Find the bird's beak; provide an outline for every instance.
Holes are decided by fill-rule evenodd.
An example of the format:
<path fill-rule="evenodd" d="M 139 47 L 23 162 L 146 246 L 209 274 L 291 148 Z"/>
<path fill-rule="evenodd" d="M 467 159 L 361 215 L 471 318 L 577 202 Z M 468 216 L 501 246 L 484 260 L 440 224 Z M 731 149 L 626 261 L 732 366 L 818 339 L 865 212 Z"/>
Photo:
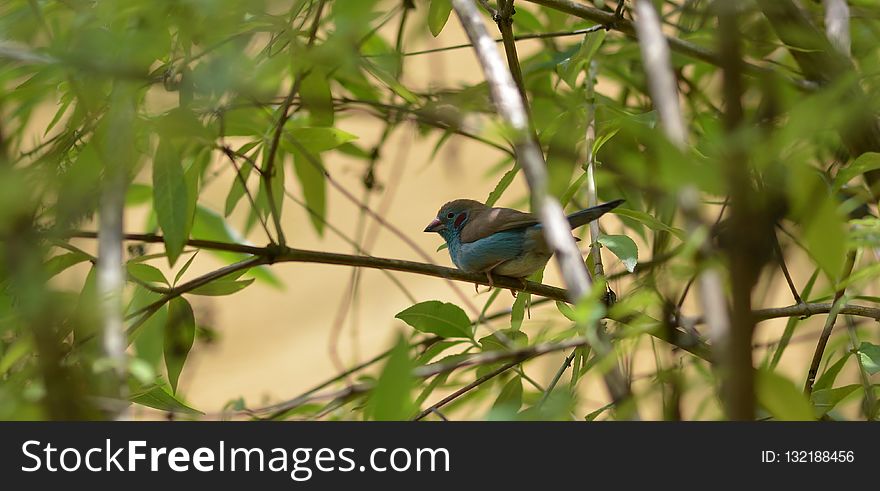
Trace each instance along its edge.
<path fill-rule="evenodd" d="M 435 218 L 424 230 L 424 232 L 438 232 L 445 229 L 445 225 L 438 219 L 440 218 Z"/>

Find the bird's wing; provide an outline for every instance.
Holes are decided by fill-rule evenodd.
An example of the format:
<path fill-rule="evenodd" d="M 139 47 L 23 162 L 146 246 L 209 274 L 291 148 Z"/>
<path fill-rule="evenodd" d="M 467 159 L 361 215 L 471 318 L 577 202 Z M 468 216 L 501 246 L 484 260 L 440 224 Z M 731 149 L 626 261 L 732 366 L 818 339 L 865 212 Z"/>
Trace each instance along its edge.
<path fill-rule="evenodd" d="M 461 244 L 457 263 L 462 270 L 474 272 L 484 272 L 496 267 L 500 264 L 518 257 L 523 253 L 526 238 L 523 230 L 510 230 L 497 233 L 473 242 Z"/>
<path fill-rule="evenodd" d="M 490 236 L 499 232 L 531 226 L 539 223 L 534 215 L 509 208 L 488 208 L 481 210 L 475 210 L 461 231 L 460 237 L 461 243 L 470 243 Z"/>

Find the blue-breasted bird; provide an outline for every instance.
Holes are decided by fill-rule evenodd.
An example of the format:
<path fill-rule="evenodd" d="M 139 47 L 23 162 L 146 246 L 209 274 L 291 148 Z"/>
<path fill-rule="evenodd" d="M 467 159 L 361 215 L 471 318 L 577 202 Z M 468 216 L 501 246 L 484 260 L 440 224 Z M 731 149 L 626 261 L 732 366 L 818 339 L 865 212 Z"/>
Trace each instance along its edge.
<path fill-rule="evenodd" d="M 424 232 L 436 232 L 445 240 L 453 263 L 462 271 L 485 273 L 492 285 L 492 274 L 524 278 L 542 269 L 550 259 L 552 251 L 544 240 L 543 228 L 536 216 L 509 208 L 491 208 L 477 201 L 466 199 L 459 199 L 444 204 L 432 222 L 425 228 Z M 621 204 L 625 200 L 616 200 L 572 213 L 567 217 L 572 229 L 585 225 Z"/>

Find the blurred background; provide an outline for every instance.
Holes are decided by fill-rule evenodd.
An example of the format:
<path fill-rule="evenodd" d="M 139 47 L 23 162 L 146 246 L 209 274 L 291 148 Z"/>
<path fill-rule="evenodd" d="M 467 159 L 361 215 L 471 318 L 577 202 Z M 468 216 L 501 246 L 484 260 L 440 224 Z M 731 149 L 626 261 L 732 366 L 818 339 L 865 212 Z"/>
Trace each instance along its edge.
<path fill-rule="evenodd" d="M 419 274 L 304 262 L 279 263 L 249 270 L 234 291 L 183 295 L 193 313 L 192 348 L 174 336 L 187 325 L 164 307 L 144 321 L 126 317 L 179 285 L 233 263 L 235 259 L 168 239 L 170 235 L 263 247 L 277 239 L 280 225 L 288 247 L 453 265 L 439 235 L 422 232 L 444 202 L 463 197 L 529 211 L 529 190 L 511 155 L 507 132 L 495 115 L 480 66 L 450 2 L 435 0 L 331 1 L 132 1 L 123 6 L 74 1 L 8 1 L 0 9 L 0 134 L 3 165 L 3 325 L 0 329 L 0 418 L 21 419 L 132 417 L 137 419 L 200 418 L 380 419 L 369 386 L 387 386 L 394 355 L 320 388 L 314 400 L 283 404 L 396 346 L 430 337 L 394 315 L 422 301 L 455 303 L 473 320 L 482 311 L 493 319 L 478 324 L 475 339 L 510 328 L 525 333 L 530 346 L 584 335 L 584 317 L 571 318 L 551 301 L 525 308 L 510 293 Z M 866 174 L 880 168 L 872 143 L 851 145 L 846 133 L 875 118 L 880 9 L 872 2 L 823 2 L 846 6 L 847 51 L 834 51 L 830 8 L 822 2 L 741 2 L 729 12 L 709 0 L 650 1 L 673 48 L 670 64 L 689 137 L 684 149 L 669 144 L 634 31 L 636 2 L 566 2 L 517 0 L 511 24 L 533 124 L 548 161 L 551 192 L 572 212 L 588 205 L 592 179 L 600 202 L 625 197 L 623 208 L 598 220 L 602 235 L 630 237 L 637 253 L 600 249 L 607 285 L 619 299 L 615 320 L 600 323 L 615 337 L 613 356 L 569 349 L 553 350 L 489 380 L 427 419 L 614 419 L 604 375 L 619 366 L 642 419 L 718 420 L 732 417 L 724 393 L 732 385 L 723 353 L 704 360 L 681 347 L 715 346 L 701 277 L 719 275 L 734 330 L 748 326 L 755 418 L 875 419 L 876 413 L 878 258 L 877 188 Z M 92 339 L 111 326 L 112 280 L 101 279 L 99 240 L 87 234 L 110 224 L 120 213 L 125 233 L 165 235 L 165 241 L 124 240 L 125 284 L 117 291 L 124 328 L 141 321 L 120 363 Z M 478 366 L 395 386 L 408 401 L 391 419 L 425 408 L 487 373 Z M 410 350 L 404 369 L 490 350 L 485 343 L 463 343 L 423 357 L 423 346 Z M 747 310 L 804 307 L 757 322 L 743 314 L 736 268 L 743 255 L 754 274 L 746 283 Z M 825 326 L 834 332 L 820 356 L 819 384 L 813 396 L 801 389 Z M 823 53 L 844 69 L 817 77 L 802 53 Z M 865 306 L 861 315 L 831 313 L 837 323 L 827 326 L 830 303 Z M 549 262 L 541 283 L 565 287 L 554 261 Z M 503 34 L 483 5 L 482 19 L 492 38 Z M 591 254 L 587 227 L 576 232 L 585 259 Z M 724 16 L 733 18 L 734 48 L 726 47 Z M 275 133 L 279 123 L 315 156 Z M 602 314 L 601 291 L 583 309 Z M 802 302 L 795 299 L 778 258 L 782 259 Z M 691 190 L 699 197 L 692 209 L 680 205 Z M 812 28 L 824 37 L 818 47 L 808 40 Z M 504 13 L 505 2 L 488 1 L 489 10 Z M 113 186 L 125 190 L 113 211 Z M 317 155 L 326 174 L 309 170 Z M 181 255 L 170 266 L 166 249 Z M 504 61 L 509 45 L 496 44 Z M 724 64 L 731 53 L 743 62 Z M 121 398 L 136 403 L 120 410 Z M 594 255 L 587 264 L 596 278 Z M 660 340 L 673 335 L 679 346 Z"/>

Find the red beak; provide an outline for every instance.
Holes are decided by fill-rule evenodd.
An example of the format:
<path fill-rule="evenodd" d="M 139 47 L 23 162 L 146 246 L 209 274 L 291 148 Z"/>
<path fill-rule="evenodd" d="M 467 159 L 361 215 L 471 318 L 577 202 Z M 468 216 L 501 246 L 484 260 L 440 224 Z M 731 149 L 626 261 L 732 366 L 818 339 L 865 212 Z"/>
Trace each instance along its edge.
<path fill-rule="evenodd" d="M 445 225 L 438 219 L 440 218 L 435 218 L 424 230 L 424 232 L 438 232 L 445 229 Z"/>

